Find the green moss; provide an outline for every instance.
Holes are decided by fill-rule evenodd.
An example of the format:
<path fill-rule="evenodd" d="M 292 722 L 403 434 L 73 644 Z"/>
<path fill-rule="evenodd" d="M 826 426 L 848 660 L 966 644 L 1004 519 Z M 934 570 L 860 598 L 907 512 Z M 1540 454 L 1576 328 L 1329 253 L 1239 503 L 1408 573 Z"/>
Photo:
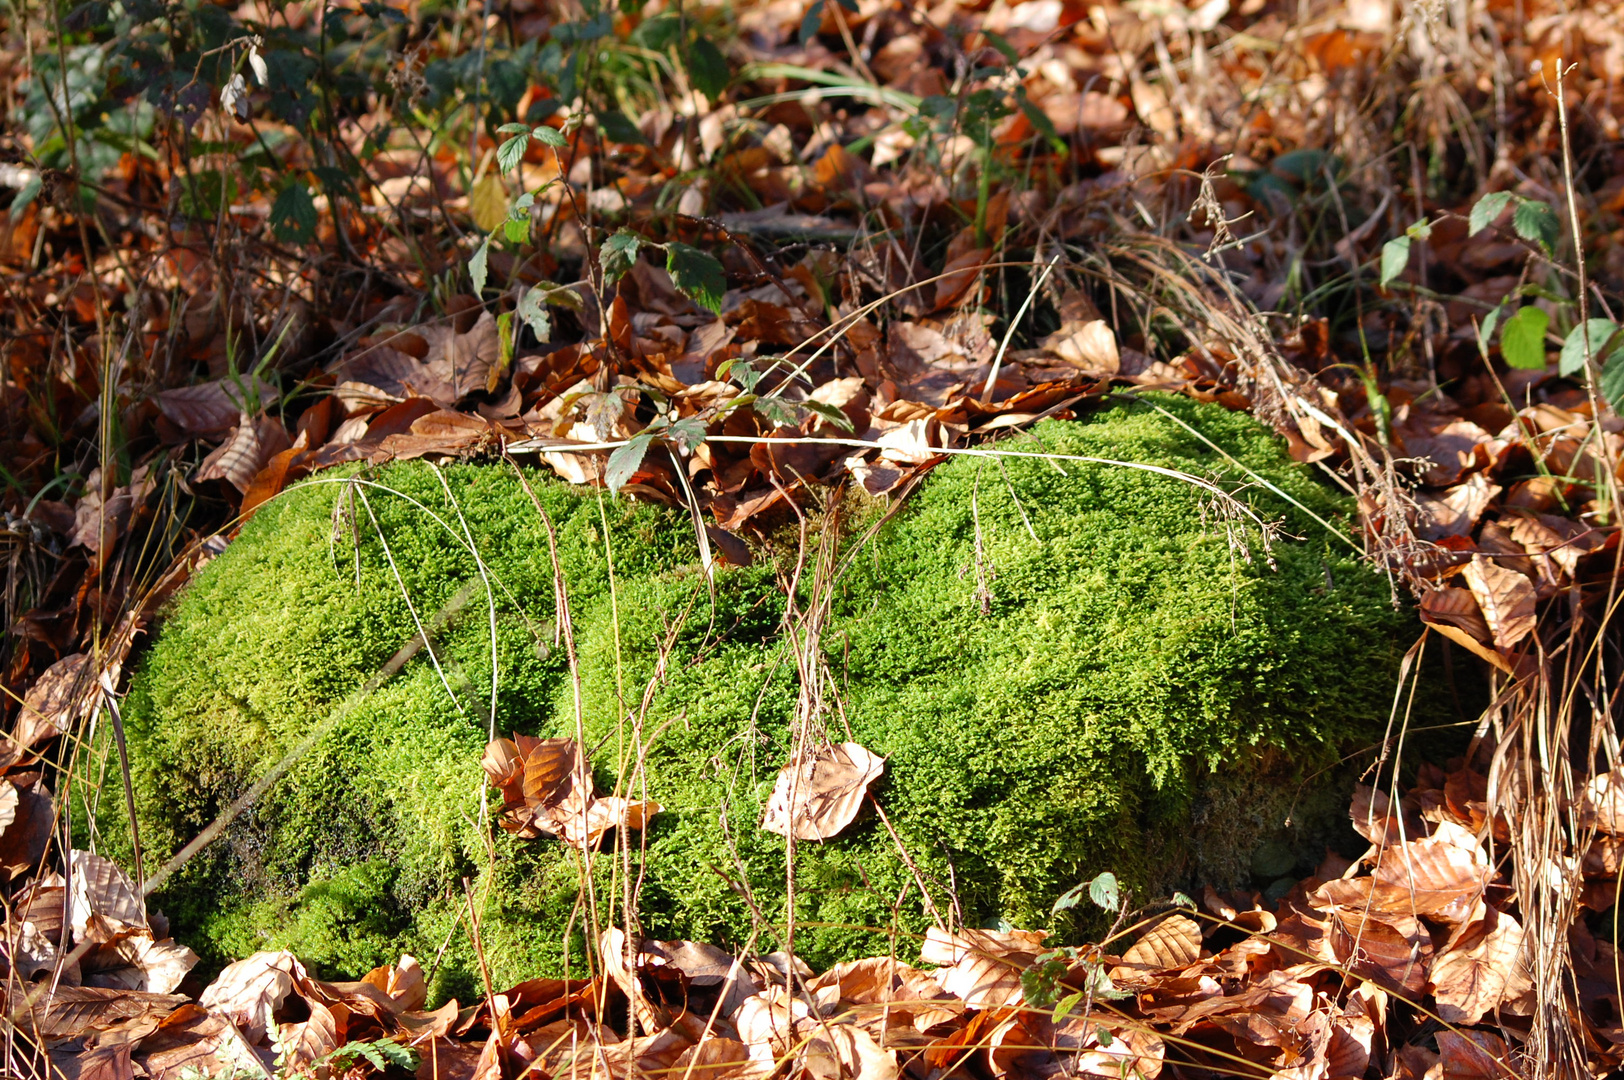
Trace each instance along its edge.
<path fill-rule="evenodd" d="M 1116 466 L 1017 459 L 955 459 L 858 554 L 838 583 L 825 648 L 841 701 L 829 729 L 888 758 L 879 800 L 938 908 L 955 902 L 968 920 L 1044 925 L 1056 894 L 1107 867 L 1147 895 L 1190 878 L 1243 881 L 1260 844 L 1286 842 L 1311 867 L 1317 835 L 1279 827 L 1304 775 L 1381 734 L 1407 619 L 1392 609 L 1385 584 L 1301 512 L 1257 486 L 1244 497 L 1294 535 L 1246 562 L 1189 483 Z M 404 948 L 437 963 L 437 990 L 466 994 L 476 985 L 463 878 L 482 909 L 482 943 L 498 984 L 580 963 L 586 912 L 579 858 L 551 840 L 514 842 L 482 817 L 479 758 L 490 726 L 493 618 L 497 661 L 495 727 L 540 735 L 575 733 L 574 691 L 557 629 L 546 527 L 510 467 L 388 467 L 359 490 L 332 480 L 305 485 L 264 509 L 182 595 L 142 663 L 125 709 L 148 858 L 171 854 L 326 717 L 333 730 L 161 895 L 182 936 L 216 962 L 270 945 L 293 948 L 326 972 L 354 974 Z M 596 496 L 531 473 L 529 482 L 554 523 L 581 667 L 582 718 L 605 791 L 644 753 L 647 793 L 666 807 L 646 836 L 647 854 L 598 856 L 591 899 L 616 911 L 624 868 L 641 874 L 645 931 L 739 945 L 753 933 L 751 905 L 766 919 L 761 942 L 776 948 L 785 909 L 784 843 L 756 825 L 787 747 L 797 685 L 778 632 L 784 606 L 772 560 L 704 580 L 684 513 Z M 887 947 L 874 928 L 923 929 L 926 902 L 888 831 L 870 816 L 832 843 L 798 845 L 797 945 L 815 964 Z M 1153 409 L 1136 405 L 1078 423 L 1045 423 L 1010 449 L 1114 458 L 1244 481 L 1232 465 Z M 1340 507 L 1249 418 L 1175 399 L 1160 401 L 1276 486 L 1326 516 Z M 424 654 L 366 697 L 345 703 L 394 652 L 471 582 L 471 598 Z M 117 851 L 124 831 L 110 805 L 99 822 L 103 844 Z M 495 586 L 493 615 L 464 527 Z"/>

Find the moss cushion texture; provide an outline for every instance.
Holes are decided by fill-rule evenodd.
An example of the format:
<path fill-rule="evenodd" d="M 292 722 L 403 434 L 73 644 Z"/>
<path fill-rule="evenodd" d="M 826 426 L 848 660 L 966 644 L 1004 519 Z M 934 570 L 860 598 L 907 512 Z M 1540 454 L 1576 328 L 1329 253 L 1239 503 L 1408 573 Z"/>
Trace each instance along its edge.
<path fill-rule="evenodd" d="M 938 469 L 837 580 L 824 649 L 840 700 L 827 725 L 888 759 L 877 797 L 938 909 L 955 902 L 969 923 L 1046 926 L 1057 894 L 1106 868 L 1145 895 L 1197 877 L 1237 880 L 1258 848 L 1273 842 L 1302 777 L 1382 734 L 1408 625 L 1381 578 L 1356 562 L 1351 548 L 1147 404 L 1114 407 L 1082 422 L 1045 422 L 1007 448 L 1156 464 L 1223 481 L 1285 531 L 1266 566 L 1254 532 L 1246 562 L 1198 489 L 1180 480 L 1116 466 L 1023 458 L 958 458 Z M 181 938 L 216 963 L 265 947 L 289 947 L 326 972 L 354 976 L 406 948 L 434 969 L 437 993 L 472 994 L 479 971 L 462 915 L 468 878 L 497 987 L 579 963 L 583 925 L 580 857 L 550 838 L 517 842 L 481 815 L 495 629 L 497 731 L 574 735 L 573 683 L 557 631 L 547 530 L 511 466 L 408 464 L 369 473 L 359 488 L 327 475 L 267 505 L 176 601 L 140 666 L 124 710 L 148 867 L 174 852 L 327 717 L 333 729 L 159 896 Z M 787 750 L 798 686 L 779 626 L 785 607 L 773 558 L 704 578 L 687 514 L 525 475 L 554 524 L 580 661 L 585 723 L 600 790 L 610 791 L 637 752 L 636 712 L 670 642 L 641 726 L 648 794 L 666 807 L 646 833 L 640 918 L 646 934 L 741 946 L 760 911 L 758 948 L 779 948 L 786 894 L 784 842 L 757 824 Z M 886 827 L 870 814 L 833 841 L 797 846 L 797 949 L 815 965 L 887 950 L 886 928 L 919 933 L 929 922 L 925 900 Z M 1343 508 L 1251 418 L 1176 398 L 1156 399 L 1252 470 L 1326 518 Z M 357 701 L 356 693 L 391 655 L 470 583 L 465 606 L 403 670 Z M 99 846 L 127 858 L 129 830 L 109 797 L 95 820 Z M 592 896 L 613 911 L 620 856 L 599 854 Z M 1302 871 L 1318 856 L 1298 833 Z"/>

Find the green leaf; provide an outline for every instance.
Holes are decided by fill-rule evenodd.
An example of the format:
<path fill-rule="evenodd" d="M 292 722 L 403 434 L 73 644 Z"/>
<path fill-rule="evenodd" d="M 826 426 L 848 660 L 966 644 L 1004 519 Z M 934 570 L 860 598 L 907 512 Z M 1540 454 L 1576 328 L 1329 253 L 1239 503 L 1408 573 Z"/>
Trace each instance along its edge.
<path fill-rule="evenodd" d="M 1500 191 L 1486 194 L 1475 203 L 1469 214 L 1469 236 L 1473 236 L 1493 223 L 1500 215 L 1513 198 L 1513 193 L 1508 191 Z"/>
<path fill-rule="evenodd" d="M 1544 337 L 1549 324 L 1549 316 L 1544 310 L 1532 305 L 1521 307 L 1505 324 L 1501 338 L 1501 350 L 1503 358 L 1510 367 L 1527 370 L 1536 370 L 1546 366 Z"/>
<path fill-rule="evenodd" d="M 616 449 L 611 455 L 605 467 L 604 482 L 612 493 L 617 493 L 637 472 L 656 433 L 648 428 L 634 436 L 624 445 Z"/>
<path fill-rule="evenodd" d="M 799 41 L 802 46 L 808 45 L 817 34 L 820 28 L 825 4 L 825 0 L 815 0 L 804 16 L 799 29 Z"/>
<path fill-rule="evenodd" d="M 666 431 L 666 439 L 690 455 L 707 437 L 706 422 L 697 417 L 689 417 L 672 423 Z"/>
<path fill-rule="evenodd" d="M 532 137 L 545 144 L 557 148 L 568 147 L 568 139 L 557 129 L 545 125 L 535 127 L 531 133 Z"/>
<path fill-rule="evenodd" d="M 1590 355 L 1600 362 L 1604 350 L 1619 329 L 1618 324 L 1608 318 L 1594 318 L 1579 326 L 1575 326 L 1565 339 L 1559 358 L 1559 373 L 1564 376 L 1571 376 L 1583 372 L 1585 368 L 1587 337 Z"/>
<path fill-rule="evenodd" d="M 402 1045 L 390 1039 L 379 1039 L 372 1044 L 390 1064 L 412 1073 L 419 1067 L 419 1054 L 408 1047 Z"/>
<path fill-rule="evenodd" d="M 512 360 L 514 349 L 513 312 L 502 312 L 497 319 L 497 336 L 499 353 L 497 365 L 490 375 L 491 382 L 490 389 L 494 390 L 497 377 L 508 370 Z"/>
<path fill-rule="evenodd" d="M 1490 311 L 1484 318 L 1477 331 L 1477 342 L 1480 354 L 1484 359 L 1488 360 L 1488 350 L 1495 328 L 1504 312 L 1503 302 Z"/>
<path fill-rule="evenodd" d="M 1013 66 L 1019 62 L 1019 55 L 1009 41 L 1001 35 L 991 31 L 983 30 L 983 35 L 990 44 Z"/>
<path fill-rule="evenodd" d="M 757 414 L 769 422 L 779 426 L 794 426 L 797 422 L 797 417 L 789 405 L 780 398 L 772 397 L 758 397 L 752 403 L 752 407 Z"/>
<path fill-rule="evenodd" d="M 308 188 L 301 182 L 296 181 L 283 188 L 272 207 L 269 219 L 275 237 L 280 241 L 290 243 L 306 243 L 313 239 L 317 223 L 317 212 Z"/>
<path fill-rule="evenodd" d="M 732 78 L 727 61 L 717 46 L 701 35 L 695 39 L 685 58 L 689 76 L 693 86 L 714 103 L 725 90 Z"/>
<path fill-rule="evenodd" d="M 1601 394 L 1616 413 L 1624 412 L 1624 347 L 1613 353 L 1607 360 L 1603 368 L 1599 383 Z"/>
<path fill-rule="evenodd" d="M 546 304 L 560 307 L 577 313 L 584 312 L 584 302 L 581 294 L 574 289 L 543 280 L 536 285 L 543 293 Z"/>
<path fill-rule="evenodd" d="M 1388 241 L 1382 247 L 1381 266 L 1379 283 L 1383 288 L 1406 269 L 1409 259 L 1411 244 L 1411 236 L 1403 235 Z"/>
<path fill-rule="evenodd" d="M 1113 873 L 1107 871 L 1101 873 L 1089 883 L 1089 897 L 1096 905 L 1109 912 L 1116 912 L 1120 905 L 1120 894 L 1118 882 Z"/>
<path fill-rule="evenodd" d="M 42 189 L 42 176 L 36 172 L 26 183 L 14 198 L 9 210 L 9 220 L 15 222 L 21 218 L 27 207 L 35 201 Z"/>
<path fill-rule="evenodd" d="M 822 402 L 809 400 L 798 403 L 843 430 L 850 432 L 854 430 L 852 422 L 845 412 L 839 408 Z"/>
<path fill-rule="evenodd" d="M 601 133 L 610 141 L 625 145 L 644 145 L 647 141 L 638 127 L 626 114 L 617 110 L 605 110 L 595 113 Z"/>
<path fill-rule="evenodd" d="M 677 288 L 701 305 L 719 314 L 726 287 L 726 277 L 721 263 L 712 256 L 694 247 L 678 242 L 671 242 L 667 247 L 667 270 Z"/>
<path fill-rule="evenodd" d="M 500 170 L 505 172 L 514 169 L 522 160 L 527 150 L 530 136 L 526 133 L 511 137 L 503 142 L 499 147 L 497 153 L 497 159 Z"/>
<path fill-rule="evenodd" d="M 638 252 L 643 242 L 643 237 L 622 228 L 605 240 L 600 249 L 599 259 L 605 278 L 605 284 L 611 284 L 629 272 L 637 257 Z"/>
<path fill-rule="evenodd" d="M 1023 87 L 1017 87 L 1016 94 L 1017 102 L 1022 112 L 1035 129 L 1047 140 L 1056 153 L 1064 154 L 1067 148 L 1065 142 L 1061 138 L 1053 122 L 1042 109 L 1030 100 Z"/>
<path fill-rule="evenodd" d="M 525 291 L 520 300 L 517 310 L 518 317 L 530 328 L 540 344 L 548 342 L 550 337 L 550 317 L 546 309 L 546 300 L 544 291 L 539 288 L 530 288 Z"/>
<path fill-rule="evenodd" d="M 1081 901 L 1088 889 L 1088 883 L 1081 883 L 1064 892 L 1054 903 L 1052 909 L 1052 914 L 1057 915 L 1062 911 L 1076 907 Z"/>
<path fill-rule="evenodd" d="M 1072 993 L 1063 998 L 1055 1005 L 1052 1015 L 1051 1022 L 1057 1024 L 1074 1009 L 1084 996 L 1084 991 L 1079 990 Z"/>
<path fill-rule="evenodd" d="M 509 243 L 516 244 L 522 243 L 529 238 L 530 224 L 528 218 L 518 219 L 509 218 L 504 224 L 504 233 Z"/>
<path fill-rule="evenodd" d="M 468 266 L 473 293 L 477 297 L 481 296 L 485 288 L 487 277 L 487 262 L 490 243 L 490 239 L 488 235 L 469 259 Z"/>
<path fill-rule="evenodd" d="M 525 124 L 514 122 L 504 124 L 497 128 L 497 133 L 511 135 L 517 133 L 526 133 L 530 130 Z"/>
<path fill-rule="evenodd" d="M 1555 212 L 1545 202 L 1524 199 L 1520 201 L 1513 215 L 1513 226 L 1519 237 L 1530 242 L 1536 242 L 1549 252 L 1554 246 L 1559 233 L 1560 226 Z"/>

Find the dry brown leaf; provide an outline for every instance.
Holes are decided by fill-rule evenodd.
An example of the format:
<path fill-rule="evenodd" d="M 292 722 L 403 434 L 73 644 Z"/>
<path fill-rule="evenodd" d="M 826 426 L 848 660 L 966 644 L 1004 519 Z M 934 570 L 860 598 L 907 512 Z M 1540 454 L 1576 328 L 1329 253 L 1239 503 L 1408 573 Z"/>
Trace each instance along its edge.
<path fill-rule="evenodd" d="M 26 750 L 49 738 L 63 734 L 73 728 L 95 699 L 96 693 L 95 673 L 87 654 L 75 653 L 52 664 L 35 682 L 27 693 L 12 736 L 14 748 Z"/>
<path fill-rule="evenodd" d="M 1112 970 L 1111 979 L 1118 982 L 1119 974 L 1126 980 L 1156 972 L 1170 971 L 1188 966 L 1200 957 L 1202 936 L 1199 924 L 1187 916 L 1175 914 L 1164 919 L 1144 933 L 1138 941 L 1122 955 L 1122 964 Z"/>
<path fill-rule="evenodd" d="M 303 967 L 291 952 L 260 952 L 227 966 L 198 999 L 200 1005 L 223 1015 L 238 1027 L 251 1044 L 259 1042 L 275 1023 L 274 1013 L 293 990 L 295 979 L 307 978 Z"/>
<path fill-rule="evenodd" d="M 944 991 L 961 999 L 969 1006 L 980 1009 L 1018 1005 L 1023 1001 L 1019 974 L 1028 967 L 1042 950 L 1046 932 L 965 929 L 955 935 L 934 927 L 928 930 L 921 952 L 921 961 L 940 966 L 934 977 Z"/>
<path fill-rule="evenodd" d="M 1509 1051 L 1503 1039 L 1491 1032 L 1443 1030 L 1435 1035 L 1440 1056 L 1436 1067 L 1439 1080 L 1517 1080 L 1519 1074 L 1509 1063 Z M 1430 1079 L 1435 1074 L 1430 1068 L 1426 1074 Z"/>
<path fill-rule="evenodd" d="M 802 840 L 823 840 L 836 836 L 856 819 L 869 787 L 883 772 L 884 760 L 858 744 L 849 742 L 834 746 L 800 763 L 792 762 L 781 770 L 765 809 L 761 826 L 765 831 Z"/>
<path fill-rule="evenodd" d="M 1431 626 L 1445 636 L 1503 671 L 1511 673 L 1511 664 L 1491 644 L 1493 633 L 1473 593 L 1467 590 L 1449 587 L 1423 594 L 1419 604 L 1419 613 L 1423 622 Z"/>
<path fill-rule="evenodd" d="M 1356 974 L 1372 979 L 1380 985 L 1412 996 L 1420 993 L 1425 986 L 1433 949 L 1429 933 L 1416 917 L 1389 912 L 1379 919 L 1357 907 L 1338 906 L 1332 908 L 1329 939 L 1338 961 Z"/>
<path fill-rule="evenodd" d="M 159 392 L 152 397 L 160 412 L 187 437 L 224 436 L 237 422 L 240 414 L 246 411 L 260 412 L 277 397 L 275 388 L 251 379 L 243 382 L 232 380 L 216 380 Z"/>
<path fill-rule="evenodd" d="M 228 439 L 207 456 L 192 477 L 193 481 L 225 480 L 241 493 L 248 491 L 254 479 L 274 456 L 291 447 L 292 442 L 280 421 L 267 414 L 252 418 L 245 413 L 239 416 L 238 424 Z"/>
<path fill-rule="evenodd" d="M 424 974 L 418 962 L 410 954 L 402 954 L 398 964 L 381 966 L 368 972 L 361 981 L 379 990 L 390 1000 L 395 1011 L 402 1012 L 420 1009 L 426 1001 L 427 992 Z"/>
<path fill-rule="evenodd" d="M 1463 574 L 1493 635 L 1494 645 L 1507 652 L 1534 630 L 1536 615 L 1536 595 L 1533 583 L 1525 575 L 1504 567 L 1480 554 L 1475 554 L 1464 569 Z"/>
<path fill-rule="evenodd" d="M 1580 827 L 1593 828 L 1608 834 L 1624 834 L 1624 766 L 1593 777 L 1588 781 L 1583 792 L 1576 803 Z"/>
<path fill-rule="evenodd" d="M 1523 953 L 1523 929 L 1513 917 L 1479 901 L 1472 919 L 1458 927 L 1432 965 L 1431 983 L 1441 1019 L 1461 1025 L 1474 1025 L 1505 1001 L 1521 995 L 1533 985 Z"/>
<path fill-rule="evenodd" d="M 89 852 L 74 850 L 70 854 L 71 922 L 74 935 L 78 941 L 108 942 L 137 929 L 147 929 L 147 922 L 141 900 L 131 879 L 112 861 Z"/>
<path fill-rule="evenodd" d="M 1042 340 L 1042 348 L 1083 371 L 1115 374 L 1121 370 L 1121 361 L 1114 330 L 1102 319 L 1094 319 L 1068 324 Z"/>
<path fill-rule="evenodd" d="M 318 1001 L 306 1001 L 310 1014 L 308 1019 L 300 1022 L 280 1025 L 278 1042 L 287 1064 L 296 1069 L 306 1066 L 337 1049 L 341 1039 L 338 1022 L 332 1010 Z"/>
<path fill-rule="evenodd" d="M 744 1080 L 748 1078 L 764 1078 L 773 1072 L 772 1062 L 752 1060 L 749 1047 L 733 1038 L 710 1036 L 683 1051 L 675 1060 L 673 1076 L 687 1076 L 692 1080 Z"/>
<path fill-rule="evenodd" d="M 66 1039 L 79 1037 L 90 1031 L 105 1030 L 119 1023 L 140 1017 L 162 1017 L 187 1004 L 185 997 L 167 994 L 143 993 L 113 989 L 59 985 L 49 997 L 34 1000 L 31 1024 L 38 1022 L 40 1033 L 51 1039 Z"/>
<path fill-rule="evenodd" d="M 440 385 L 449 388 L 452 399 L 460 401 L 472 394 L 486 392 L 492 368 L 499 358 L 499 343 L 495 317 L 487 310 L 482 310 L 472 329 L 460 335 L 450 326 L 437 324 L 421 327 L 418 331 L 429 343 L 429 351 L 423 361 L 427 374 Z"/>
<path fill-rule="evenodd" d="M 1481 893 L 1489 878 L 1491 871 L 1487 853 L 1472 832 L 1452 822 L 1438 822 L 1430 836 L 1389 847 L 1380 853 L 1371 877 L 1377 882 L 1420 893 L 1452 893 L 1474 895 Z M 1457 919 L 1465 917 L 1471 908 L 1467 906 L 1454 912 Z"/>

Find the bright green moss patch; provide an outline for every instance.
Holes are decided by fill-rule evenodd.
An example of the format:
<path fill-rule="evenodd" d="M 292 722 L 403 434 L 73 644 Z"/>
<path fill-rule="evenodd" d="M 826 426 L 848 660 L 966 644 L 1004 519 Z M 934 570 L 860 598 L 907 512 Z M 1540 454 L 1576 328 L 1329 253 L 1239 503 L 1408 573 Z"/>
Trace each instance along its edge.
<path fill-rule="evenodd" d="M 919 877 L 872 814 L 833 842 L 798 846 L 797 947 L 816 965 L 889 947 L 874 927 L 918 931 L 955 903 L 968 921 L 1045 925 L 1055 896 L 1081 879 L 1110 868 L 1145 896 L 1192 879 L 1246 880 L 1261 849 L 1317 862 L 1314 834 L 1279 827 L 1290 806 L 1312 818 L 1299 780 L 1348 749 L 1373 743 L 1386 721 L 1407 620 L 1392 609 L 1386 585 L 1313 521 L 1256 484 L 1241 496 L 1287 529 L 1267 566 L 1255 531 L 1248 563 L 1198 490 L 1175 479 L 1104 465 L 1012 459 L 955 459 L 858 553 L 837 585 L 824 646 L 841 706 L 826 719 L 832 738 L 853 738 L 889 761 L 878 796 Z M 464 917 L 468 879 L 497 984 L 578 964 L 588 912 L 579 857 L 551 839 L 515 843 L 482 815 L 480 755 L 490 730 L 494 625 L 496 730 L 573 736 L 574 692 L 555 613 L 547 528 L 511 467 L 410 465 L 381 470 L 357 488 L 327 477 L 270 504 L 183 594 L 143 660 L 125 710 L 149 864 L 174 852 L 318 724 L 336 715 L 331 732 L 160 897 L 182 938 L 216 962 L 269 946 L 292 948 L 324 970 L 353 975 L 405 948 L 435 967 L 439 992 L 469 994 L 478 977 Z M 798 687 L 779 633 L 784 604 L 771 558 L 704 580 L 686 514 L 588 493 L 527 473 L 554 526 L 581 668 L 582 717 L 601 789 L 611 790 L 645 745 L 647 795 L 667 807 L 646 834 L 647 855 L 599 854 L 592 894 L 604 913 L 618 910 L 621 870 L 642 867 L 642 928 L 653 935 L 780 947 L 785 894 L 783 841 L 757 827 L 786 748 Z M 1153 409 L 1135 405 L 1077 423 L 1046 423 L 1008 449 L 1131 460 L 1244 483 L 1240 471 Z M 1160 400 L 1229 452 L 1324 517 L 1340 507 L 1249 418 L 1177 399 Z M 344 704 L 423 623 L 433 622 L 462 589 L 467 601 L 419 655 L 369 696 Z M 112 800 L 102 800 L 101 843 L 128 847 Z"/>

